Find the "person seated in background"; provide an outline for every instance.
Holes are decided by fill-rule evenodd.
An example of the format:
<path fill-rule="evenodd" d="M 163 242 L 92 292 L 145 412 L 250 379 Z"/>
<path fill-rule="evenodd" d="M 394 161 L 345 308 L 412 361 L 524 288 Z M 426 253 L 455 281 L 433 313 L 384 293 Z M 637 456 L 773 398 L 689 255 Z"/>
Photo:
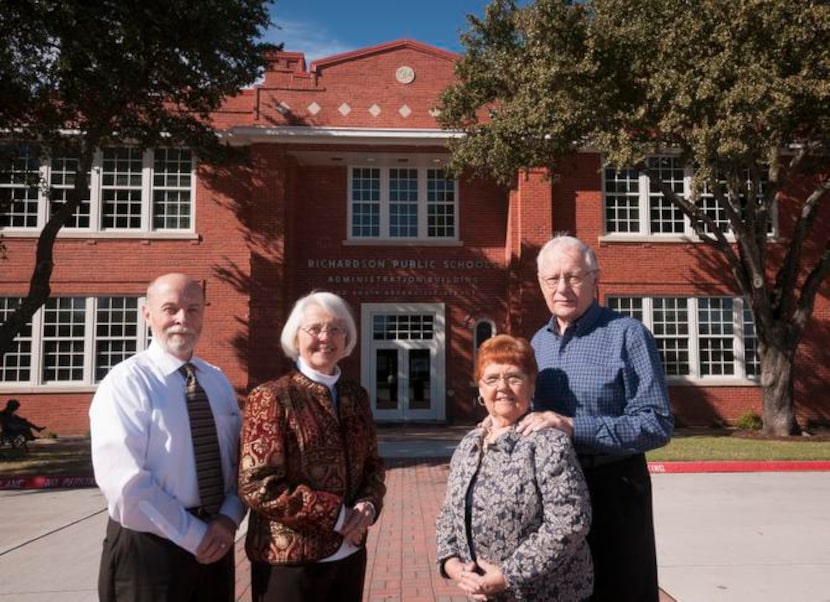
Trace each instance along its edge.
<path fill-rule="evenodd" d="M 555 429 L 544 429 L 522 436 L 517 429 L 518 422 L 529 412 L 538 370 L 533 350 L 527 340 L 499 334 L 483 343 L 478 353 L 475 374 L 480 394 L 478 401 L 487 408 L 488 417 L 463 438 L 452 457 L 445 499 L 436 522 L 436 532 L 439 570 L 443 576 L 452 579 L 470 599 L 508 601 L 519 600 L 577 602 L 589 599 L 593 586 L 592 562 L 586 538 L 591 522 L 591 511 L 588 490 L 573 447 L 567 435 Z"/>
<path fill-rule="evenodd" d="M 4 409 L 0 411 L 0 425 L 4 434 L 8 438 L 12 438 L 18 435 L 23 435 L 26 441 L 31 441 L 36 438 L 32 430 L 42 432 L 46 427 L 36 425 L 25 418 L 16 414 L 20 406 L 20 402 L 16 399 L 9 399 Z"/>

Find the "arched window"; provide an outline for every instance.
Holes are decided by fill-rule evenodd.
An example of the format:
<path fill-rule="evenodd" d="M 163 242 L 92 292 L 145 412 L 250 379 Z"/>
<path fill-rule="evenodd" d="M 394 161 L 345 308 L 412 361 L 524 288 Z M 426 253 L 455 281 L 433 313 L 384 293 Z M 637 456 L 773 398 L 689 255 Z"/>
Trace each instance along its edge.
<path fill-rule="evenodd" d="M 494 322 L 489 319 L 480 319 L 475 324 L 473 334 L 474 346 L 473 359 L 473 366 L 475 366 L 478 350 L 482 343 L 496 334 L 496 327 Z"/>

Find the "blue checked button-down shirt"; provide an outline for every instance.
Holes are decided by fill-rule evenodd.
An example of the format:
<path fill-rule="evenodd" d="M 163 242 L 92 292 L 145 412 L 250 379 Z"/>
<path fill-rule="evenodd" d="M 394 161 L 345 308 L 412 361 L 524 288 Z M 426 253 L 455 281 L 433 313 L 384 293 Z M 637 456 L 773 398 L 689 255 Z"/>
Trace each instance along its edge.
<path fill-rule="evenodd" d="M 531 343 L 535 351 L 539 369 L 533 404 L 534 411 L 551 410 L 573 418 L 575 447 L 580 454 L 626 454 L 643 452 L 665 445 L 671 437 L 673 425 L 664 373 L 653 336 L 641 322 L 594 303 L 588 310 L 561 335 L 555 317 L 533 336 Z"/>

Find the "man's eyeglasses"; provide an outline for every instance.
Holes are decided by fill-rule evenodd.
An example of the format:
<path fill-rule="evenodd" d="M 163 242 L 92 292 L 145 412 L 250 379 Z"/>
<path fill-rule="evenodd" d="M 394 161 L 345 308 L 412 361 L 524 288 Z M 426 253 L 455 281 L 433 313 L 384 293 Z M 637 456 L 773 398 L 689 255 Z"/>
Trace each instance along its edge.
<path fill-rule="evenodd" d="M 521 374 L 514 374 L 499 375 L 499 376 L 494 375 L 482 378 L 480 382 L 488 388 L 496 388 L 502 379 L 509 387 L 518 387 L 528 382 L 527 377 Z"/>
<path fill-rule="evenodd" d="M 560 281 L 564 281 L 567 286 L 573 288 L 579 287 L 585 283 L 586 279 L 596 273 L 596 269 L 582 274 L 566 274 L 562 276 L 553 276 L 545 278 L 540 276 L 540 280 L 546 288 L 553 290 L 559 287 Z"/>
<path fill-rule="evenodd" d="M 324 324 L 311 324 L 311 325 L 299 327 L 305 332 L 311 336 L 316 338 L 325 333 L 332 337 L 342 336 L 346 334 L 346 330 L 340 326 Z"/>

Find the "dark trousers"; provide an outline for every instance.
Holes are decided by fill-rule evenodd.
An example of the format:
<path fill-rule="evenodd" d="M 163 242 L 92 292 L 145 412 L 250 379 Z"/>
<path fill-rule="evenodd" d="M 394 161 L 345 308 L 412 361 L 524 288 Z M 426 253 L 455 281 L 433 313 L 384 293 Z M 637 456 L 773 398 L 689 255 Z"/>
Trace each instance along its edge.
<path fill-rule="evenodd" d="M 651 481 L 644 454 L 639 454 L 624 460 L 590 468 L 583 468 L 590 493 L 592 506 L 592 524 L 587 538 L 593 558 L 595 572 L 593 602 L 657 602 L 659 598 L 654 530 Z"/>
<path fill-rule="evenodd" d="M 106 537 L 104 541 L 98 583 L 100 602 L 233 602 L 235 589 L 234 570 L 234 554 L 232 549 L 221 561 L 207 565 L 199 564 L 193 555 L 170 541 L 152 534 L 130 530 L 110 518 L 107 526 Z"/>
<path fill-rule="evenodd" d="M 362 600 L 367 557 L 366 549 L 362 547 L 359 551 L 343 559 L 331 562 L 322 562 L 297 565 L 272 565 L 260 562 L 251 562 L 252 594 L 252 602 L 358 602 Z"/>

